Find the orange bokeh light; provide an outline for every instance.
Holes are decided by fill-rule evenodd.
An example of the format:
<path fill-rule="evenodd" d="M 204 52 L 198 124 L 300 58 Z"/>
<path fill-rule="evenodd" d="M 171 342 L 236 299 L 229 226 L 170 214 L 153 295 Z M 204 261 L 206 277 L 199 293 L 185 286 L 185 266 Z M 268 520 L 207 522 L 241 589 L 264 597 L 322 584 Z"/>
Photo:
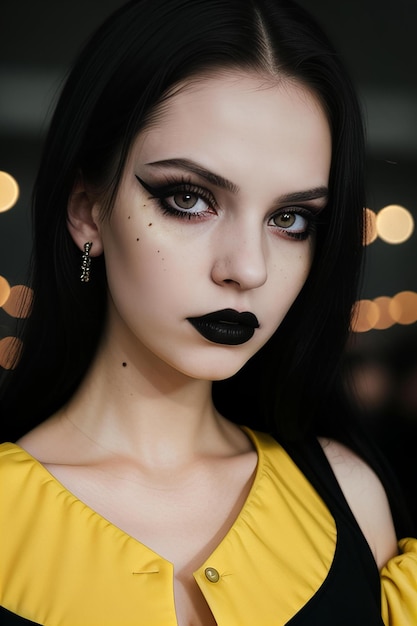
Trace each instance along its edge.
<path fill-rule="evenodd" d="M 4 277 L 0 275 L 0 307 L 4 307 L 3 306 L 7 301 L 10 295 L 11 288 L 8 282 Z"/>
<path fill-rule="evenodd" d="M 13 207 L 16 203 L 18 199 L 19 195 L 19 187 L 15 179 L 11 175 L 4 171 L 0 171 L 0 213 L 8 210 Z"/>
<path fill-rule="evenodd" d="M 16 337 L 9 336 L 0 340 L 0 366 L 7 370 L 14 369 L 18 362 L 22 348 L 22 342 Z"/>
<path fill-rule="evenodd" d="M 29 317 L 31 309 L 33 297 L 33 290 L 25 285 L 15 285 L 10 290 L 10 294 L 6 302 L 3 306 L 3 308 L 10 316 L 17 318 L 25 318 Z"/>
<path fill-rule="evenodd" d="M 392 298 L 385 296 L 380 297 L 376 298 L 372 301 L 378 306 L 379 316 L 377 321 L 374 326 L 375 329 L 382 330 L 386 329 L 394 325 L 396 321 L 392 316 L 390 310 L 390 306 Z"/>
<path fill-rule="evenodd" d="M 369 245 L 376 240 L 377 236 L 376 217 L 376 213 L 372 210 L 368 208 L 364 208 L 364 225 L 365 229 L 364 234 L 363 245 Z"/>
<path fill-rule="evenodd" d="M 377 304 L 371 300 L 366 299 L 362 299 L 355 304 L 352 323 L 352 330 L 355 332 L 366 332 L 374 328 L 378 321 L 380 313 L 379 312 L 379 308 Z"/>
<path fill-rule="evenodd" d="M 397 294 L 392 298 L 389 309 L 392 317 L 397 323 L 405 325 L 411 324 L 417 321 L 417 293 L 410 291 L 404 291 Z"/>
<path fill-rule="evenodd" d="M 417 293 L 410 291 L 404 291 L 398 293 L 391 298 L 386 296 L 377 297 L 373 300 L 366 299 L 358 300 L 355 304 L 353 310 L 352 321 L 351 332 L 366 332 L 373 329 L 382 330 L 392 327 L 395 323 L 407 325 L 417 322 Z"/>

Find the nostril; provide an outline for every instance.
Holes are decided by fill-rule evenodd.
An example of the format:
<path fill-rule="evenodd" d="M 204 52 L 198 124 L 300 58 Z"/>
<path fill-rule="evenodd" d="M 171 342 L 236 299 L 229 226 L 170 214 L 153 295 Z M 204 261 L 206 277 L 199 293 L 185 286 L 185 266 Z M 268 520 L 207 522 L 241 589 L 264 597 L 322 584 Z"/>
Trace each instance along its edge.
<path fill-rule="evenodd" d="M 230 279 L 224 279 L 220 282 L 222 282 L 224 286 L 224 284 L 229 285 L 234 285 L 240 287 L 240 283 L 238 280 Z"/>

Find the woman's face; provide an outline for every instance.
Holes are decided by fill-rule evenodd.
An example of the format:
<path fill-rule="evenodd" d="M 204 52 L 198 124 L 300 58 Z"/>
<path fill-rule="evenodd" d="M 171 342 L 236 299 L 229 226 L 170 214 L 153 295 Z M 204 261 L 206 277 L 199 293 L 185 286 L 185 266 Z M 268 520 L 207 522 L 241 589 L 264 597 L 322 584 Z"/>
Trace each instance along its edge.
<path fill-rule="evenodd" d="M 109 312 L 106 337 L 120 361 L 153 368 L 159 364 L 190 377 L 211 380 L 224 379 L 234 374 L 265 344 L 280 324 L 304 284 L 311 266 L 314 249 L 314 224 L 325 204 L 331 157 L 331 137 L 327 119 L 316 97 L 307 89 L 293 82 L 274 83 L 255 74 L 236 72 L 194 81 L 170 98 L 150 126 L 138 135 L 129 156 L 111 217 L 99 222 L 99 205 L 94 210 L 104 248 L 109 288 Z"/>

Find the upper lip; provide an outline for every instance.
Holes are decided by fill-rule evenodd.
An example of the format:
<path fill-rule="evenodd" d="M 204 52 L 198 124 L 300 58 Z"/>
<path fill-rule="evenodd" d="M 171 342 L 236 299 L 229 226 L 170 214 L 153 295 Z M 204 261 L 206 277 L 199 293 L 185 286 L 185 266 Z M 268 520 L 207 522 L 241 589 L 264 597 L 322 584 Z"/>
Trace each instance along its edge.
<path fill-rule="evenodd" d="M 209 313 L 205 315 L 191 318 L 190 319 L 209 322 L 226 323 L 242 325 L 254 328 L 259 328 L 259 323 L 257 318 L 252 312 L 239 312 L 230 308 Z"/>

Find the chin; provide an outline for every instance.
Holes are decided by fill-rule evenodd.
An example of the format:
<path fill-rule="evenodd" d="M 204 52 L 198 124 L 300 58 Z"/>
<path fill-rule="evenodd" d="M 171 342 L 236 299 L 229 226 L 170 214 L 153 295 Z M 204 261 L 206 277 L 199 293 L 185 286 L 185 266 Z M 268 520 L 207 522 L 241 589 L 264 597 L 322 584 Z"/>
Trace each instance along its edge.
<path fill-rule="evenodd" d="M 204 380 L 213 382 L 226 380 L 232 377 L 243 368 L 247 361 L 248 360 L 243 361 L 240 361 L 238 365 L 234 364 L 235 365 L 230 364 L 228 367 L 226 363 L 219 364 L 218 362 L 212 367 L 205 366 L 204 368 L 198 367 L 193 368 L 192 372 L 183 372 L 192 378 L 198 380 Z"/>

